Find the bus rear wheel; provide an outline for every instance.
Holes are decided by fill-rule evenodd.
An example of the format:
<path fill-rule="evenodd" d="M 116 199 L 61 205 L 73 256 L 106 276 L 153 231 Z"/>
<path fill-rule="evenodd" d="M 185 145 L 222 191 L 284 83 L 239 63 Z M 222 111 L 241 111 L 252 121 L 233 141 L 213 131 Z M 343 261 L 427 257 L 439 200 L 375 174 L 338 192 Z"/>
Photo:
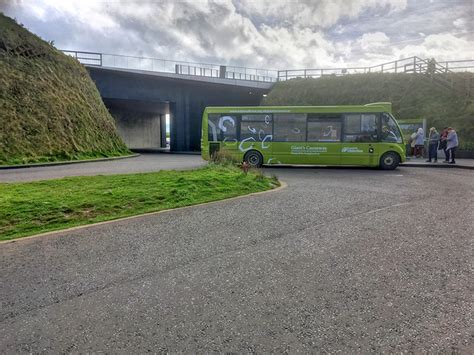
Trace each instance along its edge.
<path fill-rule="evenodd" d="M 393 170 L 397 168 L 400 162 L 400 158 L 399 155 L 393 152 L 388 152 L 384 154 L 383 154 L 380 160 L 380 168 L 384 170 Z"/>
<path fill-rule="evenodd" d="M 259 168 L 262 166 L 263 162 L 263 157 L 261 153 L 257 151 L 253 150 L 248 152 L 247 152 L 244 157 L 244 161 L 248 163 L 251 167 Z"/>

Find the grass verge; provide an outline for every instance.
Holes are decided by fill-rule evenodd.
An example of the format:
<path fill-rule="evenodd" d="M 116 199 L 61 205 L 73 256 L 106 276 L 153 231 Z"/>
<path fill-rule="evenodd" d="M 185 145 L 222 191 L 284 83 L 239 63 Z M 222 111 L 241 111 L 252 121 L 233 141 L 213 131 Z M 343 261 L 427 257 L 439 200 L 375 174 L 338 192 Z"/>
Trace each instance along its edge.
<path fill-rule="evenodd" d="M 243 173 L 236 167 L 211 164 L 198 170 L 176 171 L 163 171 L 154 173 L 64 178 L 62 179 L 22 183 L 0 183 L 0 240 L 8 240 L 45 232 L 151 212 L 203 203 L 271 189 L 279 184 L 275 177 L 269 178 L 258 172 Z"/>
<path fill-rule="evenodd" d="M 79 152 L 73 153 L 63 152 L 55 154 L 46 155 L 42 156 L 34 156 L 12 157 L 7 160 L 2 160 L 0 156 L 0 166 L 17 166 L 41 163 L 52 163 L 75 162 L 85 160 L 94 160 L 104 158 L 114 158 L 124 156 L 129 156 L 133 154 L 130 150 L 121 150 L 120 151 L 100 152 Z"/>

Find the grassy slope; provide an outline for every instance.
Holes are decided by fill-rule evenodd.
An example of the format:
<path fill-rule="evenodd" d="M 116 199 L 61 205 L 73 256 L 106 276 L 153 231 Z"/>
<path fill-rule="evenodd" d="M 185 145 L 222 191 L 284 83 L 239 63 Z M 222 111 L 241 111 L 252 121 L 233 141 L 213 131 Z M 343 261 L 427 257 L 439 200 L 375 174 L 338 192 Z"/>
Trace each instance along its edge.
<path fill-rule="evenodd" d="M 277 83 L 262 104 L 275 105 L 326 105 L 365 104 L 370 102 L 385 101 L 392 102 L 396 118 L 427 118 L 429 126 L 435 126 L 439 128 L 449 125 L 456 128 L 463 146 L 474 148 L 474 100 L 458 92 L 452 92 L 434 85 L 427 78 L 414 75 L 398 74 L 356 74 L 340 77 L 325 77 L 317 79 L 295 79 L 284 82 Z M 470 73 L 458 74 L 466 77 L 474 74 Z M 462 88 L 463 77 L 457 85 Z"/>
<path fill-rule="evenodd" d="M 256 173 L 243 174 L 237 167 L 212 165 L 200 169 L 184 171 L 163 171 L 156 173 L 68 178 L 25 183 L 0 183 L 0 240 L 6 240 L 39 233 L 123 217 L 217 200 L 250 193 L 267 190 L 278 184 L 278 180 L 268 178 Z"/>
<path fill-rule="evenodd" d="M 128 150 L 116 131 L 115 123 L 105 107 L 95 86 L 84 67 L 72 58 L 67 56 L 0 13 L 0 164 L 76 159 L 105 156 L 114 156 L 126 154 Z"/>

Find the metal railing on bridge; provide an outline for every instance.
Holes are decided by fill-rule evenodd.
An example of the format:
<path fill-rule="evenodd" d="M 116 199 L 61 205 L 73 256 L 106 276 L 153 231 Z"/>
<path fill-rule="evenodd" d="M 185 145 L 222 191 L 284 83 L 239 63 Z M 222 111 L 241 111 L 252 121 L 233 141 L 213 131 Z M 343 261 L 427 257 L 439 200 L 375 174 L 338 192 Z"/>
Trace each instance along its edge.
<path fill-rule="evenodd" d="M 85 65 L 119 68 L 178 74 L 183 75 L 197 76 L 251 81 L 274 82 L 277 80 L 277 70 L 262 69 L 234 66 L 227 66 L 212 64 L 181 61 L 144 57 L 120 55 L 79 51 L 63 50 L 64 53 L 75 58 Z"/>
<path fill-rule="evenodd" d="M 470 71 L 474 71 L 474 60 L 462 60 L 438 62 L 433 60 L 423 59 L 415 56 L 407 58 L 384 63 L 373 66 L 361 67 L 331 68 L 278 70 L 278 81 L 283 81 L 296 78 L 316 78 L 329 75 L 336 76 L 340 76 L 352 74 L 373 73 L 430 73 L 435 74 L 451 72 Z"/>
<path fill-rule="evenodd" d="M 226 66 L 213 64 L 170 60 L 146 57 L 131 56 L 101 53 L 79 51 L 63 50 L 64 53 L 75 58 L 85 65 L 120 68 L 178 74 L 183 75 L 253 81 L 268 82 L 283 81 L 296 78 L 316 78 L 329 75 L 338 76 L 362 73 L 430 73 L 434 74 L 465 71 L 474 71 L 474 60 L 459 60 L 439 62 L 420 58 L 416 56 L 380 64 L 374 66 L 360 67 L 332 68 L 306 69 L 278 70 L 262 69 L 233 66 Z"/>

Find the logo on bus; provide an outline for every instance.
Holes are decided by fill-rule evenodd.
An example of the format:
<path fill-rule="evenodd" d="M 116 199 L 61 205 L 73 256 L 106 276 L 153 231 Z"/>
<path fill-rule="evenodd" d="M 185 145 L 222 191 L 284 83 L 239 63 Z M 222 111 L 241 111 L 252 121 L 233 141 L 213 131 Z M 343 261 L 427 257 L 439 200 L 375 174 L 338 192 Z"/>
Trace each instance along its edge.
<path fill-rule="evenodd" d="M 291 147 L 291 154 L 299 155 L 300 154 L 311 154 L 318 155 L 318 154 L 327 152 L 327 147 L 320 147 L 302 146 L 298 146 L 294 145 L 292 146 Z"/>
<path fill-rule="evenodd" d="M 343 153 L 363 153 L 363 150 L 357 147 L 343 147 L 341 151 Z"/>

